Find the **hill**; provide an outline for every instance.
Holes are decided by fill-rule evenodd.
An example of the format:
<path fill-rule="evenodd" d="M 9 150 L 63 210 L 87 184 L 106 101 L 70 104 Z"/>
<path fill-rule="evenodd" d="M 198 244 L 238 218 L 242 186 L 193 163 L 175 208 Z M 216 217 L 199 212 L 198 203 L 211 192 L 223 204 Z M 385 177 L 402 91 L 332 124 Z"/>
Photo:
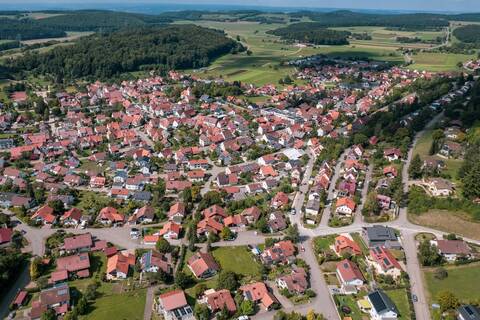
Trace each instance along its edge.
<path fill-rule="evenodd" d="M 209 29 L 192 25 L 171 25 L 167 26 L 145 27 L 114 32 L 107 34 L 98 34 L 83 38 L 71 46 L 57 47 L 47 52 L 41 53 L 28 53 L 21 57 L 6 63 L 15 71 L 32 71 L 53 76 L 56 81 L 71 80 L 84 77 L 90 77 L 96 79 L 104 79 L 127 72 L 149 69 L 165 70 L 203 67 L 207 65 L 214 59 L 224 54 L 244 50 L 243 46 L 237 42 L 229 38 L 221 31 Z"/>
<path fill-rule="evenodd" d="M 0 18 L 0 39 L 13 40 L 25 40 L 45 38 L 50 38 L 63 37 L 67 34 L 61 29 L 57 29 L 53 27 L 49 26 L 45 26 L 39 25 L 37 21 L 30 19 L 23 19 L 19 20 L 8 18 Z"/>
<path fill-rule="evenodd" d="M 453 31 L 453 35 L 459 40 L 463 42 L 480 44 L 480 25 L 466 25 L 457 28 Z"/>

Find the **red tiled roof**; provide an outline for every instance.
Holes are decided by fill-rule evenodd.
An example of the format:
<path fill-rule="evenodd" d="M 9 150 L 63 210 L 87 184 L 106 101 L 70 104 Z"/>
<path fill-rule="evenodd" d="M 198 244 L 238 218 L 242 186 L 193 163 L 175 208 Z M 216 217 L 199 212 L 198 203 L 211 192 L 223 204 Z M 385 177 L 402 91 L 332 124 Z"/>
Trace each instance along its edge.
<path fill-rule="evenodd" d="M 163 306 L 164 310 L 169 311 L 170 311 L 183 307 L 187 305 L 187 301 L 184 292 L 181 290 L 175 290 L 160 295 L 159 298 L 160 299 Z"/>
<path fill-rule="evenodd" d="M 343 280 L 347 282 L 352 281 L 358 279 L 364 281 L 366 281 L 365 280 L 358 266 L 351 261 L 347 259 L 341 260 L 343 261 L 338 262 L 336 266 L 337 270 L 340 274 Z"/>

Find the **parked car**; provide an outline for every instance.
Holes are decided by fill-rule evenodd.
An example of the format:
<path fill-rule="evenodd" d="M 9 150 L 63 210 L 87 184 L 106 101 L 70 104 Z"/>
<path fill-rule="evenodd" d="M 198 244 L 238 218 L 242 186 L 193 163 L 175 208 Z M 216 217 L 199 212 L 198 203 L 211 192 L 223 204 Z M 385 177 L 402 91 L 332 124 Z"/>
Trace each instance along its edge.
<path fill-rule="evenodd" d="M 412 298 L 413 302 L 418 302 L 418 297 L 414 294 L 413 293 Z"/>

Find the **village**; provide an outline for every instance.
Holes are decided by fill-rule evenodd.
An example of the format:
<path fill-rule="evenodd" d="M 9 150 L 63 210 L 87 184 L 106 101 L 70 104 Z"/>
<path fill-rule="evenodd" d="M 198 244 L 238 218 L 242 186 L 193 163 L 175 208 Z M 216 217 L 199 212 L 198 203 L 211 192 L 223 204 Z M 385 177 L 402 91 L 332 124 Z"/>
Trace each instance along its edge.
<path fill-rule="evenodd" d="M 413 224 L 407 220 L 405 196 L 410 188 L 420 188 L 435 198 L 455 197 L 456 185 L 447 175 L 433 174 L 464 155 L 462 122 L 449 121 L 436 139 L 436 150 L 428 156 L 421 155 L 421 174 L 410 172 L 417 135 L 443 117 L 443 109 L 454 101 L 466 102 L 474 83 L 472 78 L 460 83 L 448 74 L 411 71 L 367 61 L 328 59 L 319 57 L 291 61 L 299 70 L 295 76 L 306 84 L 293 86 L 230 84 L 221 79 L 206 80 L 178 72 L 114 84 L 95 82 L 60 91 L 26 85 L 9 88 L 10 105 L 3 105 L 0 117 L 1 139 L 0 205 L 7 221 L 0 229 L 0 246 L 18 248 L 31 254 L 28 282 L 12 290 L 11 319 L 44 319 L 44 314 L 51 314 L 51 318 L 75 319 L 101 309 L 102 304 L 115 304 L 128 310 L 128 304 L 116 300 L 115 293 L 122 293 L 141 307 L 124 312 L 133 319 L 272 319 L 278 310 L 317 314 L 329 319 L 415 319 L 431 319 L 417 255 L 424 247 L 439 254 L 437 264 L 454 264 L 459 258 L 467 264 L 480 258 L 480 242 Z M 367 122 L 393 111 L 399 118 L 370 125 L 373 131 L 366 136 Z M 429 83 L 447 89 L 426 99 Z M 395 127 L 392 137 L 382 136 L 383 125 Z"/>

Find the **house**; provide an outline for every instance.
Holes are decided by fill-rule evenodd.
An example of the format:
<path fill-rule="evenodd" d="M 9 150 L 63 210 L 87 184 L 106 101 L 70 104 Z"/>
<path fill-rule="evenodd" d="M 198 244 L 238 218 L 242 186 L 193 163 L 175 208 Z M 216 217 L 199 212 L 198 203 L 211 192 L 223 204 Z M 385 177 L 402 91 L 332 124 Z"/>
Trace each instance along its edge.
<path fill-rule="evenodd" d="M 340 255 L 347 253 L 351 255 L 361 255 L 361 250 L 358 244 L 350 238 L 346 236 L 342 235 L 340 235 L 335 238 L 334 245 L 334 249 L 337 254 Z"/>
<path fill-rule="evenodd" d="M 398 173 L 396 168 L 392 166 L 388 166 L 383 169 L 383 175 L 384 175 L 389 178 L 393 178 L 397 177 Z"/>
<path fill-rule="evenodd" d="M 68 284 L 64 283 L 53 287 L 42 290 L 39 296 L 39 300 L 32 302 L 32 307 L 29 315 L 32 320 L 40 319 L 41 317 L 47 310 L 51 309 L 55 310 L 56 316 L 61 316 L 67 313 L 70 303 L 70 293 L 69 289 Z"/>
<path fill-rule="evenodd" d="M 119 213 L 118 210 L 112 207 L 104 207 L 100 212 L 97 218 L 97 220 L 101 223 L 105 225 L 112 225 L 116 226 L 124 223 L 125 219 L 124 215 Z"/>
<path fill-rule="evenodd" d="M 89 252 L 93 245 L 93 242 L 92 237 L 90 233 L 86 233 L 86 234 L 77 235 L 70 237 L 64 239 L 64 243 L 62 247 L 62 249 L 69 253 L 78 252 Z"/>
<path fill-rule="evenodd" d="M 47 205 L 45 205 L 41 207 L 32 215 L 31 220 L 35 221 L 36 223 L 49 224 L 53 224 L 56 220 L 56 216 L 53 215 L 54 211 L 53 208 L 52 208 Z"/>
<path fill-rule="evenodd" d="M 71 275 L 74 274 L 81 278 L 88 277 L 89 275 L 90 262 L 88 252 L 57 258 L 56 262 L 56 266 L 57 271 L 66 270 L 70 276 Z"/>
<path fill-rule="evenodd" d="M 186 209 L 184 204 L 180 202 L 175 202 L 170 208 L 168 214 L 167 214 L 170 221 L 173 221 L 177 223 L 181 223 L 186 213 Z"/>
<path fill-rule="evenodd" d="M 336 207 L 335 212 L 338 214 L 342 215 L 351 216 L 355 210 L 356 206 L 355 202 L 351 199 L 347 197 L 341 197 L 343 198 L 338 198 L 336 202 Z"/>
<path fill-rule="evenodd" d="M 278 302 L 274 295 L 269 291 L 265 283 L 261 282 L 254 283 L 241 286 L 239 290 L 242 292 L 245 299 L 256 303 L 260 303 L 262 307 L 266 310 L 271 310 Z"/>
<path fill-rule="evenodd" d="M 206 218 L 197 223 L 197 235 L 201 236 L 202 235 L 208 236 L 211 232 L 218 235 L 223 229 L 224 225 L 213 218 Z"/>
<path fill-rule="evenodd" d="M 277 211 L 270 214 L 269 218 L 267 222 L 269 229 L 271 233 L 277 232 L 283 230 L 287 228 L 287 223 L 284 216 L 281 212 Z"/>
<path fill-rule="evenodd" d="M 336 273 L 339 280 L 342 286 L 360 286 L 364 284 L 365 280 L 362 273 L 357 265 L 353 262 L 347 259 L 345 259 L 337 263 L 336 268 Z"/>
<path fill-rule="evenodd" d="M 370 255 L 368 261 L 369 264 L 374 267 L 375 271 L 379 274 L 389 275 L 396 279 L 401 275 L 402 268 L 399 263 L 396 259 L 388 249 L 382 246 L 377 246 L 370 249 Z"/>
<path fill-rule="evenodd" d="M 316 198 L 314 198 L 308 200 L 306 205 L 305 208 L 305 213 L 311 215 L 315 216 L 319 213 L 320 209 L 320 200 Z"/>
<path fill-rule="evenodd" d="M 210 253 L 197 252 L 192 256 L 188 259 L 187 265 L 192 272 L 197 278 L 202 279 L 208 278 L 214 276 L 220 269 L 219 265 L 216 262 L 213 257 Z"/>
<path fill-rule="evenodd" d="M 430 178 L 425 180 L 424 179 L 423 184 L 432 195 L 432 196 L 436 197 L 445 196 L 449 196 L 453 194 L 454 192 L 454 187 L 452 183 L 448 180 L 441 178 Z"/>
<path fill-rule="evenodd" d="M 457 158 L 462 155 L 463 150 L 462 145 L 456 142 L 448 141 L 446 141 L 442 146 L 439 152 L 440 155 L 447 157 L 452 157 Z"/>
<path fill-rule="evenodd" d="M 153 207 L 149 206 L 144 206 L 140 208 L 135 210 L 132 216 L 130 216 L 128 220 L 129 224 L 133 224 L 134 225 L 140 223 L 140 224 L 145 223 L 152 223 L 154 219 L 155 215 L 155 211 Z"/>
<path fill-rule="evenodd" d="M 205 292 L 205 296 L 204 298 L 207 305 L 211 312 L 214 314 L 217 312 L 222 311 L 225 307 L 230 314 L 234 314 L 237 310 L 235 302 L 233 299 L 229 290 L 224 289 L 216 291 L 214 289 L 210 289 Z"/>
<path fill-rule="evenodd" d="M 396 148 L 389 148 L 384 150 L 384 158 L 388 160 L 389 161 L 394 161 L 400 159 L 402 156 L 400 149 Z"/>
<path fill-rule="evenodd" d="M 225 218 L 223 222 L 226 227 L 233 228 L 243 228 L 247 225 L 247 221 L 245 217 L 240 214 L 236 214 L 238 215 L 229 216 Z"/>
<path fill-rule="evenodd" d="M 159 233 L 157 234 L 165 239 L 179 239 L 182 228 L 181 224 L 178 224 L 172 221 L 168 221 L 170 222 L 165 223 Z"/>
<path fill-rule="evenodd" d="M 376 291 L 369 293 L 366 298 L 372 307 L 371 307 L 370 311 L 370 315 L 372 320 L 387 320 L 398 319 L 399 313 L 395 305 L 387 295 L 381 290 L 376 290 Z"/>
<path fill-rule="evenodd" d="M 81 224 L 82 218 L 82 212 L 80 209 L 76 208 L 71 208 L 71 209 L 65 212 L 60 218 L 60 220 L 64 226 L 67 226 L 76 227 Z"/>
<path fill-rule="evenodd" d="M 288 290 L 292 294 L 304 294 L 308 287 L 307 272 L 302 268 L 292 268 L 291 274 L 282 276 L 276 279 L 276 284 L 280 289 L 284 289 Z"/>
<path fill-rule="evenodd" d="M 456 261 L 460 257 L 470 258 L 472 252 L 471 249 L 465 241 L 461 240 L 432 240 L 431 243 L 437 247 L 439 252 L 447 261 L 452 262 Z"/>
<path fill-rule="evenodd" d="M 391 205 L 392 201 L 390 197 L 384 195 L 378 194 L 376 198 L 377 202 L 382 210 L 389 210 Z"/>
<path fill-rule="evenodd" d="M 251 207 L 242 211 L 241 215 L 245 217 L 249 225 L 250 224 L 255 224 L 258 220 L 261 214 L 261 210 L 256 207 Z"/>
<path fill-rule="evenodd" d="M 278 264 L 288 264 L 294 261 L 295 255 L 295 247 L 293 243 L 289 240 L 285 240 L 276 243 L 271 247 L 265 249 L 260 256 L 261 262 L 267 265 Z"/>
<path fill-rule="evenodd" d="M 178 289 L 161 294 L 158 298 L 158 301 L 156 305 L 156 309 L 159 314 L 163 315 L 163 320 L 193 320 L 195 319 L 192 308 L 188 305 L 186 297 L 184 291 Z"/>
<path fill-rule="evenodd" d="M 135 264 L 135 255 L 127 252 L 117 252 L 115 255 L 111 256 L 107 259 L 107 265 L 106 276 L 107 280 L 127 279 L 131 266 L 132 268 Z"/>
<path fill-rule="evenodd" d="M 370 248 L 377 246 L 383 246 L 387 248 L 400 249 L 401 247 L 400 243 L 399 243 L 396 235 L 395 230 L 389 227 L 379 225 L 375 225 L 371 227 L 364 227 L 362 230 L 362 237 L 366 245 Z"/>
<path fill-rule="evenodd" d="M 142 272 L 151 272 L 156 273 L 160 271 L 160 270 L 168 274 L 173 274 L 172 258 L 170 254 L 163 254 L 153 250 L 149 250 L 143 254 L 140 259 L 139 258 Z"/>
<path fill-rule="evenodd" d="M 95 176 L 90 178 L 90 187 L 93 188 L 102 188 L 104 187 L 106 182 L 106 178 L 105 177 Z"/>
<path fill-rule="evenodd" d="M 12 239 L 13 231 L 13 229 L 9 228 L 0 228 L 0 246 L 2 246 L 10 243 Z"/>
<path fill-rule="evenodd" d="M 477 307 L 473 305 L 462 305 L 464 306 L 460 306 L 457 310 L 458 315 L 457 316 L 457 320 L 480 320 L 480 309 Z"/>

